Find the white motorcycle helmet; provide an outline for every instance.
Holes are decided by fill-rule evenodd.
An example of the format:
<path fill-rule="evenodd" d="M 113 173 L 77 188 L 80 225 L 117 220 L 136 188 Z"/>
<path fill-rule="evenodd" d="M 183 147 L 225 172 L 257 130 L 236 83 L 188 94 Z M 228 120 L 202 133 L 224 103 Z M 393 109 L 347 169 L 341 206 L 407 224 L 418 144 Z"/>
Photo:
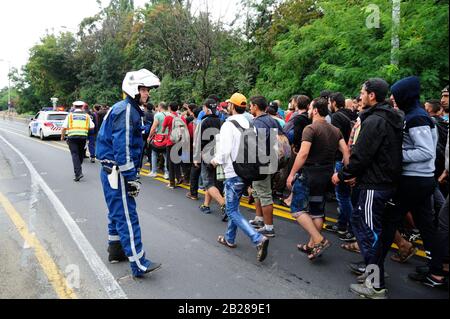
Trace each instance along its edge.
<path fill-rule="evenodd" d="M 146 87 L 150 89 L 154 88 L 158 88 L 160 85 L 160 79 L 156 75 L 146 69 L 142 69 L 138 71 L 128 72 L 125 77 L 123 82 L 122 89 L 127 95 L 134 99 L 139 95 L 139 87 Z"/>

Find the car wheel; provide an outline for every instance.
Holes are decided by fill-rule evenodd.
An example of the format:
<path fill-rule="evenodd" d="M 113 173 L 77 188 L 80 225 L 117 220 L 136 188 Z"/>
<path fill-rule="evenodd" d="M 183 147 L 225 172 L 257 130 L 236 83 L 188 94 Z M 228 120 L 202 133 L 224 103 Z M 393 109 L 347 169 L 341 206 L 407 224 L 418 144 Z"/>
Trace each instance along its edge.
<path fill-rule="evenodd" d="M 45 137 L 41 128 L 40 133 L 40 138 L 41 140 L 45 140 Z"/>
<path fill-rule="evenodd" d="M 28 131 L 29 137 L 33 137 L 32 131 L 30 127 L 29 126 Z"/>

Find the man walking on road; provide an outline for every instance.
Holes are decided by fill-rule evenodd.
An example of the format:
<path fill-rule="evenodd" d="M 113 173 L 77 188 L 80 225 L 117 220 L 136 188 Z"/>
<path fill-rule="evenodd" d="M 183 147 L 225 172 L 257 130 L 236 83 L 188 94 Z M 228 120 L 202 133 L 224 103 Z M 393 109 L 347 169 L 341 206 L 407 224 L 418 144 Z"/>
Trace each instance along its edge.
<path fill-rule="evenodd" d="M 350 264 L 350 270 L 360 275 L 357 279 L 358 283 L 350 286 L 351 291 L 361 296 L 372 299 L 382 299 L 387 297 L 387 291 L 384 285 L 384 270 L 381 260 L 383 249 L 382 235 L 385 230 L 386 221 L 389 214 L 386 208 L 395 194 L 401 173 L 402 155 L 402 118 L 395 110 L 385 103 L 389 87 L 388 83 L 380 78 L 372 78 L 365 82 L 361 90 L 361 98 L 366 110 L 360 115 L 361 123 L 361 130 L 352 150 L 349 165 L 334 174 L 332 180 L 335 185 L 343 181 L 351 185 L 355 184 L 359 195 L 357 204 L 352 213 L 352 227 L 364 260 L 364 264 L 356 263 Z"/>
<path fill-rule="evenodd" d="M 113 106 L 105 118 L 98 135 L 96 154 L 102 165 L 101 178 L 105 199 L 108 207 L 109 231 L 109 262 L 115 263 L 129 259 L 133 277 L 141 277 L 160 268 L 161 264 L 150 261 L 146 257 L 141 240 L 141 233 L 136 206 L 135 198 L 139 193 L 141 184 L 139 180 L 139 173 L 143 143 L 141 129 L 141 121 L 143 114 L 139 106 L 140 96 L 148 93 L 149 89 L 160 87 L 160 81 L 154 74 L 144 69 L 139 71 L 127 73 L 122 87 L 127 96 L 125 100 L 120 102 Z"/>
<path fill-rule="evenodd" d="M 67 142 L 71 153 L 75 176 L 73 181 L 78 182 L 84 177 L 82 171 L 82 165 L 84 157 L 84 150 L 89 130 L 94 128 L 95 126 L 89 115 L 85 113 L 82 108 L 87 104 L 81 101 L 77 101 L 73 103 L 74 111 L 67 116 L 62 126 L 61 141 L 65 141 L 65 135 L 67 130 L 68 136 Z"/>
<path fill-rule="evenodd" d="M 233 166 L 233 161 L 236 161 L 240 147 L 242 130 L 246 130 L 250 128 L 250 124 L 243 114 L 246 110 L 247 100 L 242 94 L 236 93 L 230 98 L 230 105 L 229 110 L 232 115 L 222 126 L 220 132 L 220 144 L 214 158 L 210 163 L 214 166 L 222 165 L 226 179 L 224 184 L 225 190 L 226 208 L 226 212 L 229 218 L 227 230 L 225 236 L 219 236 L 217 241 L 221 244 L 232 249 L 238 247 L 235 243 L 238 228 L 242 230 L 251 240 L 256 247 L 257 251 L 257 261 L 262 262 L 266 258 L 269 244 L 269 239 L 254 229 L 239 211 L 240 199 L 245 188 L 245 184 L 242 178 L 237 175 Z"/>

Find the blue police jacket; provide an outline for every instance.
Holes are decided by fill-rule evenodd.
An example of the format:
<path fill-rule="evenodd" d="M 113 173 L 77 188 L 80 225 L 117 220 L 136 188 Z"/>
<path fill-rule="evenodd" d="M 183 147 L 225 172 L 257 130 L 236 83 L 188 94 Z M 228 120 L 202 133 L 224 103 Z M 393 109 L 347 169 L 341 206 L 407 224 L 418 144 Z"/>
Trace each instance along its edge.
<path fill-rule="evenodd" d="M 135 180 L 139 172 L 141 155 L 143 148 L 143 143 L 141 127 L 141 120 L 143 113 L 133 99 L 128 96 L 125 100 L 121 101 L 114 105 L 105 117 L 97 137 L 96 150 L 96 157 L 102 164 L 111 166 L 117 165 L 122 175 L 128 180 Z"/>

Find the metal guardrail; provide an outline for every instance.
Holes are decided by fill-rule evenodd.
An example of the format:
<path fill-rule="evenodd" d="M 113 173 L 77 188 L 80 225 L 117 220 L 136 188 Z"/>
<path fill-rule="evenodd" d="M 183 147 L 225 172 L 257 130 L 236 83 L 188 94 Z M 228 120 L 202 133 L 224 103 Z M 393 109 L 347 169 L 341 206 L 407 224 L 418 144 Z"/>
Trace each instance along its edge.
<path fill-rule="evenodd" d="M 25 123 L 29 123 L 30 121 L 30 117 L 32 116 L 23 117 L 19 116 L 16 114 L 9 114 L 6 112 L 0 112 L 0 119 L 5 120 L 15 121 Z"/>

